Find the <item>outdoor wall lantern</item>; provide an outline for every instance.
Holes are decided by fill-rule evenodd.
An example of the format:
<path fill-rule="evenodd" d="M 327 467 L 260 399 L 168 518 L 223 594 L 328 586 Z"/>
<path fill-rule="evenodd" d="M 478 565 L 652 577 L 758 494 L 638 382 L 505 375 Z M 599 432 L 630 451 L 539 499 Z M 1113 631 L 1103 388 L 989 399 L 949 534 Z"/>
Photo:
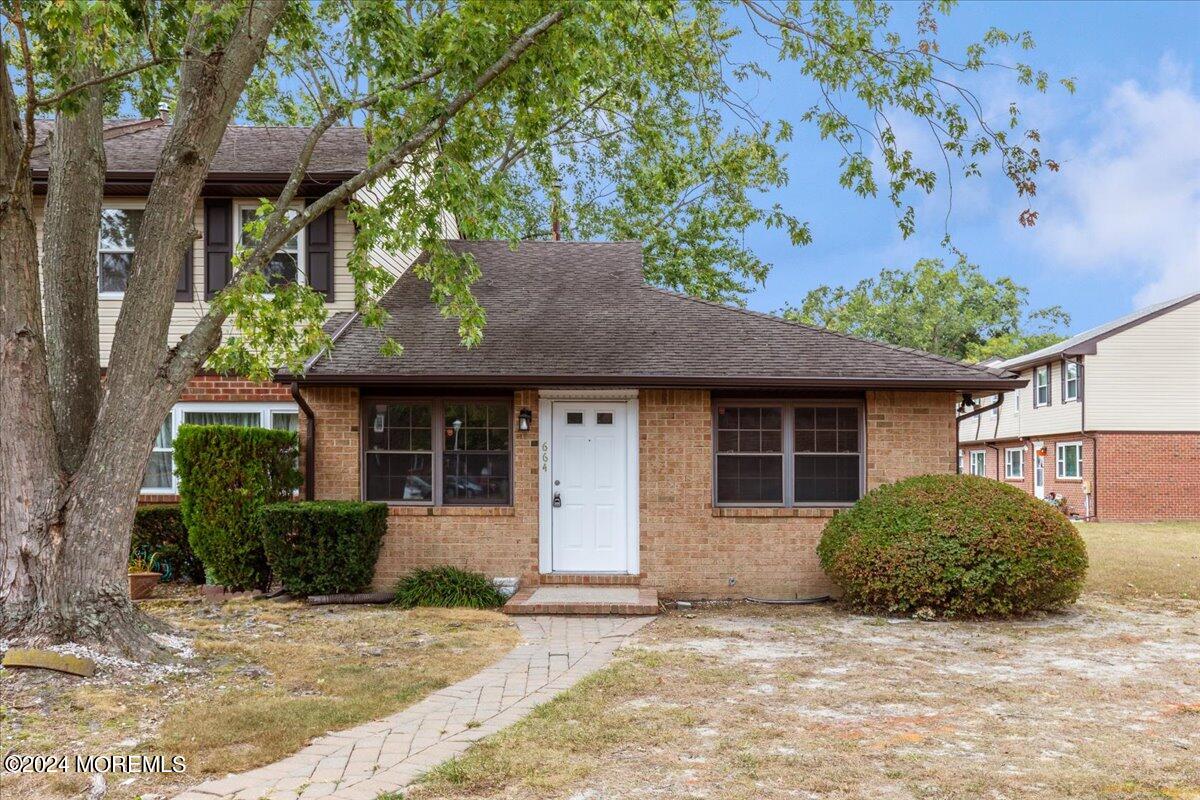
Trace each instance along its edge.
<path fill-rule="evenodd" d="M 530 409 L 526 408 L 522 408 L 519 412 L 518 417 L 518 431 L 529 431 L 531 426 L 532 418 L 532 413 Z"/>

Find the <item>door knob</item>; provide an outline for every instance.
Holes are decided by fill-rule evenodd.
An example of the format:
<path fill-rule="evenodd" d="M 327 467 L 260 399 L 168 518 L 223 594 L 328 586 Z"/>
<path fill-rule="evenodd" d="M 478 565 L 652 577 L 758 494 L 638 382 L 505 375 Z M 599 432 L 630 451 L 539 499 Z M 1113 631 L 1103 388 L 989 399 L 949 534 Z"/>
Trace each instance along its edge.
<path fill-rule="evenodd" d="M 552 502 L 552 506 L 556 508 L 561 507 L 562 503 L 560 494 L 556 491 L 553 496 Z"/>

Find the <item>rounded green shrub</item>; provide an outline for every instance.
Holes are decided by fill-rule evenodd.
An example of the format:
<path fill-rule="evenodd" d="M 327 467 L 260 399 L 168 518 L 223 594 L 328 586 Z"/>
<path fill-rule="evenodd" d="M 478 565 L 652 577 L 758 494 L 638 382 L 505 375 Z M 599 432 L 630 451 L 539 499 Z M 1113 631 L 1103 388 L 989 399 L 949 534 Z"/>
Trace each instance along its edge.
<path fill-rule="evenodd" d="M 452 566 L 444 565 L 427 568 L 419 568 L 412 571 L 398 582 L 395 589 L 395 603 L 407 608 L 418 606 L 485 608 L 499 607 L 506 601 L 488 578 L 482 574 L 463 570 Z"/>
<path fill-rule="evenodd" d="M 192 548 L 215 580 L 233 591 L 269 587 L 271 575 L 264 551 L 257 513 L 263 506 L 287 500 L 299 483 L 299 474 L 295 466 L 298 446 L 297 434 L 287 431 L 224 425 L 181 425 L 174 442 L 176 470 L 180 480 L 180 506 Z"/>
<path fill-rule="evenodd" d="M 352 593 L 370 586 L 383 535 L 387 526 L 387 504 L 346 501 L 319 501 L 314 502 L 287 502 L 265 506 L 259 513 L 264 548 L 268 563 L 274 575 L 288 592 L 298 595 Z"/>
<path fill-rule="evenodd" d="M 1076 600 L 1082 588 L 1087 566 L 1086 546 L 1072 523 L 1058 510 L 1012 486 L 986 478 L 964 475 L 925 475 L 879 487 L 861 498 L 852 508 L 836 515 L 826 527 L 817 550 L 823 570 L 845 591 L 845 599 L 855 606 L 869 611 L 907 613 L 927 609 L 944 616 L 1011 616 L 1060 607 Z"/>

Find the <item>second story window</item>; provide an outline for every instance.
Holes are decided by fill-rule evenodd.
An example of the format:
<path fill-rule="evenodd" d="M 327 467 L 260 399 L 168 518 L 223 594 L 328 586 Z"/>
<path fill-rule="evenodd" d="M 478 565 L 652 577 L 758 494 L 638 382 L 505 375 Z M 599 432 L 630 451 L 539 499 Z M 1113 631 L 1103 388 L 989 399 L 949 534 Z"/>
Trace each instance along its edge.
<path fill-rule="evenodd" d="M 1063 369 L 1064 373 L 1063 380 L 1063 402 L 1074 401 L 1078 399 L 1079 393 L 1079 364 L 1076 362 L 1065 362 Z"/>
<path fill-rule="evenodd" d="M 142 218 L 143 212 L 139 209 L 105 208 L 101 212 L 100 221 L 98 255 L 98 289 L 101 295 L 118 296 L 124 293 L 130 277 L 134 253 L 134 245 Z"/>
<path fill-rule="evenodd" d="M 269 260 L 264 271 L 269 286 L 274 287 L 282 286 L 302 281 L 304 273 L 303 252 L 301 245 L 301 237 L 297 235 L 286 242 Z M 248 232 L 248 227 L 255 221 L 257 213 L 257 205 L 242 205 L 237 208 L 241 246 L 248 249 L 256 246 L 257 240 Z M 297 212 L 291 210 L 290 215 L 294 216 Z"/>
<path fill-rule="evenodd" d="M 1049 365 L 1037 367 L 1034 372 L 1034 403 L 1035 407 L 1045 406 L 1050 404 L 1050 386 Z"/>

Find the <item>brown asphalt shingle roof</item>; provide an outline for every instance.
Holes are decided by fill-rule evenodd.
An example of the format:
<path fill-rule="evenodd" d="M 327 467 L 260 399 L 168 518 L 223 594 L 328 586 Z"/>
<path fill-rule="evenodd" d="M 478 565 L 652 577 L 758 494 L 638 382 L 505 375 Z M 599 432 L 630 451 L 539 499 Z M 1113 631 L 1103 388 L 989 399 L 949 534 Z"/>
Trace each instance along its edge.
<path fill-rule="evenodd" d="M 506 241 L 448 241 L 452 249 L 473 254 L 483 274 L 472 290 L 488 314 L 483 343 L 469 351 L 460 344 L 455 319 L 444 319 L 429 298 L 429 285 L 407 272 L 380 301 L 392 316 L 383 330 L 367 328 L 356 318 L 336 337 L 334 349 L 315 359 L 303 380 L 311 382 L 486 383 L 533 381 L 584 384 L 727 386 L 882 386 L 996 390 L 1022 384 L 1010 374 L 790 322 L 772 316 L 698 300 L 647 285 L 642 278 L 642 247 L 636 242 L 597 243 L 525 242 L 513 251 Z M 382 356 L 379 349 L 385 335 L 395 338 L 406 348 L 402 357 Z"/>
<path fill-rule="evenodd" d="M 230 126 L 210 165 L 210 174 L 249 174 L 288 175 L 310 129 L 303 127 L 282 127 Z M 160 154 L 172 125 L 157 119 L 143 120 L 110 120 L 105 123 L 105 147 L 108 174 L 132 173 L 136 174 L 153 173 L 157 168 Z M 308 172 L 317 175 L 357 172 L 367 165 L 367 143 L 361 128 L 335 126 L 324 134 L 314 151 Z M 36 171 L 46 171 L 49 163 L 46 138 L 53 128 L 53 121 L 39 120 L 37 124 L 37 147 L 32 155 L 31 166 Z"/>

